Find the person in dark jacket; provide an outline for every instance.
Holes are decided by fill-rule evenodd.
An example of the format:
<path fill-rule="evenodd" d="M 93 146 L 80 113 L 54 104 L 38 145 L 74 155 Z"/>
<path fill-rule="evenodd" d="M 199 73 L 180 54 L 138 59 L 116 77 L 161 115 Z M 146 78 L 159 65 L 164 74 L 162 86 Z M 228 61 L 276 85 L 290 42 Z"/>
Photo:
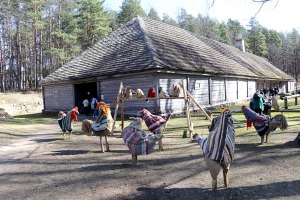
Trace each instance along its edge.
<path fill-rule="evenodd" d="M 263 114 L 268 115 L 270 116 L 270 112 L 272 107 L 271 99 L 268 100 L 268 101 L 264 103 L 264 107 Z"/>
<path fill-rule="evenodd" d="M 254 111 L 253 100 L 253 98 L 250 99 L 249 108 Z"/>

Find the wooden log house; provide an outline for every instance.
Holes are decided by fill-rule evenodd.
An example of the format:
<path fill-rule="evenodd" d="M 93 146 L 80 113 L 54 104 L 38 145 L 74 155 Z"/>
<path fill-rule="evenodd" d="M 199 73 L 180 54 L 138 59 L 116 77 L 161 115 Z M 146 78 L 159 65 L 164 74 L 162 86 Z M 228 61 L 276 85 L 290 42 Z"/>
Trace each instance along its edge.
<path fill-rule="evenodd" d="M 266 59 L 211 39 L 195 35 L 183 29 L 157 21 L 137 16 L 127 23 L 123 25 L 104 39 L 100 41 L 40 81 L 43 88 L 44 112 L 56 112 L 60 110 L 69 110 L 76 105 L 81 109 L 83 100 L 88 97 L 94 96 L 107 103 L 112 103 L 119 92 L 120 81 L 125 86 L 131 86 L 132 90 L 142 89 L 146 96 L 149 89 L 153 87 L 157 92 L 159 87 L 170 94 L 174 83 L 183 82 L 185 88 L 203 108 L 242 100 L 249 99 L 259 87 L 279 86 L 281 92 L 288 92 L 294 90 L 294 79 L 268 62 Z M 131 115 L 136 114 L 140 108 L 144 107 L 153 113 L 180 113 L 185 112 L 185 106 L 184 98 L 166 98 L 162 99 L 158 98 L 152 101 L 131 101 L 125 104 L 124 113 Z M 196 110 L 200 109 L 191 101 L 190 110 Z"/>

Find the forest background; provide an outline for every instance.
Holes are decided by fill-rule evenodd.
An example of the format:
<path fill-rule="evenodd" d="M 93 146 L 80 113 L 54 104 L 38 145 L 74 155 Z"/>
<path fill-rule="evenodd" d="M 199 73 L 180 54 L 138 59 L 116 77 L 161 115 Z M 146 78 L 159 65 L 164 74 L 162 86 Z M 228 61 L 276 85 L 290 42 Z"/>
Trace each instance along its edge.
<path fill-rule="evenodd" d="M 249 22 L 249 26 L 245 27 L 237 20 L 228 19 L 227 22 L 220 22 L 207 16 L 203 16 L 200 12 L 196 18 L 181 7 L 176 20 L 164 13 L 161 19 L 156 9 L 151 7 L 147 14 L 142 7 L 139 0 L 123 0 L 122 4 L 119 11 L 105 9 L 104 5 L 105 1 L 93 0 L 1 0 L 0 5 L 0 92 L 28 90 L 40 90 L 39 81 L 94 44 L 107 36 L 113 31 L 130 20 L 137 15 L 146 17 L 179 27 L 191 32 L 198 36 L 210 38 L 226 44 L 234 46 L 235 38 L 244 38 L 246 51 L 265 58 L 272 64 L 293 77 L 298 81 L 300 65 L 300 34 L 295 28 L 290 32 L 284 33 L 268 29 L 264 27 L 253 17 Z M 259 2 L 267 2 L 270 0 L 263 0 Z"/>

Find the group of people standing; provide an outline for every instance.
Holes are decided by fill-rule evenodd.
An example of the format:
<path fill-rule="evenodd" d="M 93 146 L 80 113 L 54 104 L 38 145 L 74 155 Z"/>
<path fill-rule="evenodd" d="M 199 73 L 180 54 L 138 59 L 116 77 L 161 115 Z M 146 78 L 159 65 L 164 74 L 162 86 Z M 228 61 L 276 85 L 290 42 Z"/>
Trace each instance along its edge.
<path fill-rule="evenodd" d="M 257 113 L 257 114 L 262 115 L 260 114 L 270 115 L 270 111 L 272 107 L 271 99 L 269 97 L 268 101 L 265 101 L 265 95 L 260 92 L 260 90 L 258 90 L 253 96 L 250 101 L 250 109 L 251 109 Z"/>
<path fill-rule="evenodd" d="M 98 115 L 96 107 L 98 103 L 97 97 L 96 99 L 93 95 L 92 98 L 89 102 L 89 99 L 87 98 L 82 102 L 85 115 L 88 116 L 91 112 L 92 116 L 92 117 L 96 117 Z"/>
<path fill-rule="evenodd" d="M 277 86 L 274 87 L 264 88 L 260 90 L 260 92 L 264 97 L 265 98 L 271 98 L 273 96 L 277 97 L 277 96 L 279 92 L 279 87 Z"/>

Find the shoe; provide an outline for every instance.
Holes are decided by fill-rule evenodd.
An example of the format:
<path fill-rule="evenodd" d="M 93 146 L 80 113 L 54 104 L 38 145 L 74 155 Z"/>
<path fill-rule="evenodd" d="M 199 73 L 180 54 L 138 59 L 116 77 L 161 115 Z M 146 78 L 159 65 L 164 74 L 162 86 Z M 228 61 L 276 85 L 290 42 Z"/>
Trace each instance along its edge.
<path fill-rule="evenodd" d="M 200 134 L 196 133 L 192 136 L 193 138 L 194 139 Z"/>

